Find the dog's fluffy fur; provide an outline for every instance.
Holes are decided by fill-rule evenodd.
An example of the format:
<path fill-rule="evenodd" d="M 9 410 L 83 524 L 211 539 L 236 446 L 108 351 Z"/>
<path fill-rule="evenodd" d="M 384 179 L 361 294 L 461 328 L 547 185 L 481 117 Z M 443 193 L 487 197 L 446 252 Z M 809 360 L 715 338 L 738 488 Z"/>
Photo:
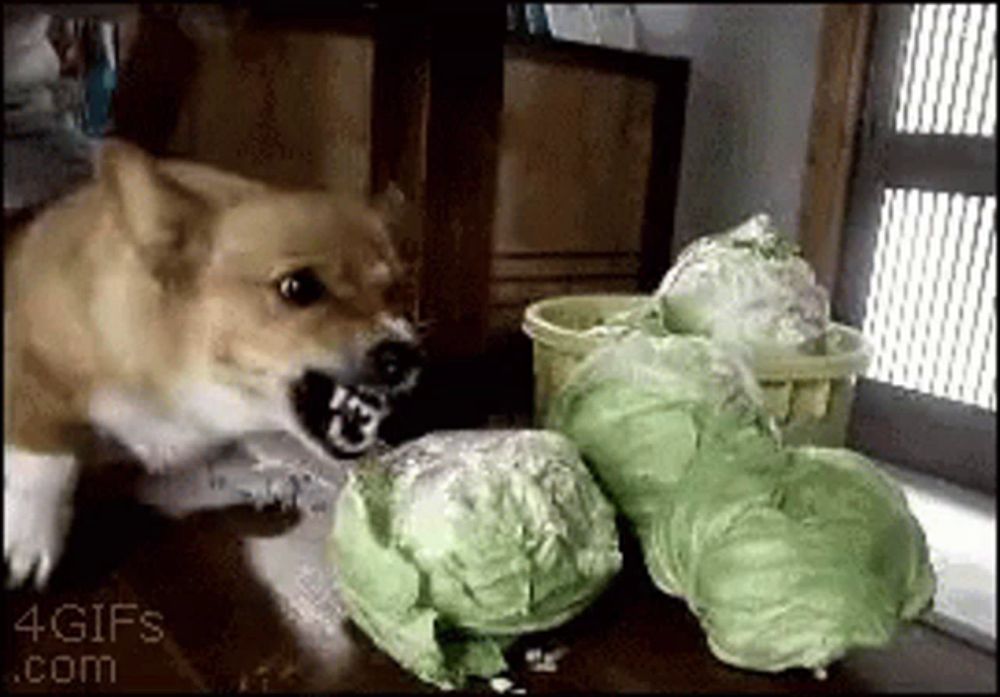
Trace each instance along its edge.
<path fill-rule="evenodd" d="M 283 430 L 295 434 L 315 449 L 323 450 L 323 434 L 309 431 L 289 394 L 307 372 L 347 384 L 377 382 L 371 351 L 389 341 L 406 346 L 414 340 L 408 325 L 396 315 L 388 297 L 400 271 L 382 212 L 375 206 L 321 192 L 290 192 L 194 163 L 154 159 L 130 145 L 112 142 L 103 147 L 95 180 L 51 208 L 8 242 L 5 257 L 5 409 L 4 548 L 9 584 L 31 579 L 43 586 L 59 557 L 69 522 L 74 485 L 83 459 L 82 436 L 95 427 L 109 432 L 155 464 L 257 430 Z M 290 301 L 283 279 L 305 269 L 314 282 L 312 297 Z M 410 373 L 392 376 L 396 383 L 412 381 Z"/>

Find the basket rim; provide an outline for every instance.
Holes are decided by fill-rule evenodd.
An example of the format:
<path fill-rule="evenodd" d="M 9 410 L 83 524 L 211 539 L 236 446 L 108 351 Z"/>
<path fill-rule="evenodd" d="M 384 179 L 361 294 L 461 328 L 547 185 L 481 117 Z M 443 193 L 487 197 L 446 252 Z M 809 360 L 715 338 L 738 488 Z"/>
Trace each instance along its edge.
<path fill-rule="evenodd" d="M 866 369 L 870 361 L 872 352 L 870 342 L 857 328 L 831 321 L 826 335 L 839 337 L 838 343 L 846 348 L 834 354 L 816 355 L 770 356 L 753 355 L 750 362 L 753 373 L 759 381 L 782 382 L 793 380 L 809 380 L 838 379 L 858 375 Z M 620 303 L 622 310 L 649 297 L 644 295 L 617 293 L 554 296 L 534 302 L 525 309 L 522 330 L 532 341 L 563 353 L 584 354 L 600 346 L 608 338 L 592 335 L 588 336 L 577 330 L 558 325 L 542 315 L 550 307 L 607 302 Z"/>
<path fill-rule="evenodd" d="M 585 353 L 601 345 L 607 339 L 599 336 L 587 336 L 580 331 L 561 326 L 543 317 L 541 313 L 553 306 L 582 304 L 605 301 L 621 302 L 624 310 L 628 304 L 636 304 L 649 296 L 620 293 L 610 294 L 587 294 L 555 296 L 536 301 L 526 308 L 522 329 L 532 340 L 567 353 Z"/>

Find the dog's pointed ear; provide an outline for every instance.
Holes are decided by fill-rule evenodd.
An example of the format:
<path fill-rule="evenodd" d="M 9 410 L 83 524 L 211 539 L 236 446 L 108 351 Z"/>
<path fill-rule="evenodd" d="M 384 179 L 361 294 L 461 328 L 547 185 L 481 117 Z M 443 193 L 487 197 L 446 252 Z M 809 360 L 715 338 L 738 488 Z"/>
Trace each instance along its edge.
<path fill-rule="evenodd" d="M 165 188 L 154 159 L 139 148 L 120 140 L 108 140 L 103 143 L 100 150 L 97 167 L 98 179 L 111 200 L 115 202 L 120 221 L 124 225 L 133 241 L 142 247 L 150 246 L 157 247 L 171 244 L 177 231 L 169 223 L 169 212 L 174 208 L 168 200 L 171 194 Z"/>
<path fill-rule="evenodd" d="M 204 205 L 196 196 L 187 193 L 162 174 L 155 159 L 137 147 L 119 140 L 108 140 L 102 144 L 97 163 L 97 178 L 110 200 L 114 202 L 116 215 L 127 236 L 145 263 L 156 273 L 166 267 L 174 267 L 185 260 L 190 247 L 191 238 L 189 221 L 204 211 Z"/>
<path fill-rule="evenodd" d="M 187 191 L 196 192 L 207 203 L 217 208 L 224 208 L 235 205 L 249 198 L 262 195 L 269 191 L 270 187 L 263 182 L 247 178 L 235 173 L 222 171 L 206 165 L 180 160 L 164 160 L 157 163 L 159 172 L 171 181 Z"/>

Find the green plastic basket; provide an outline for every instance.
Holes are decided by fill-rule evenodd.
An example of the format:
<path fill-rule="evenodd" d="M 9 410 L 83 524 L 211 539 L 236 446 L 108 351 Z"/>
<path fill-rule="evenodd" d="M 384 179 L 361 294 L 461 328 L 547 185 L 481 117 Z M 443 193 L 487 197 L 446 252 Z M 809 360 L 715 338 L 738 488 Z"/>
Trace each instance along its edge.
<path fill-rule="evenodd" d="M 767 409 L 774 416 L 787 444 L 837 447 L 844 446 L 857 375 L 865 369 L 870 358 L 870 349 L 860 332 L 848 326 L 832 324 L 826 337 L 826 352 L 821 355 L 782 356 L 778 357 L 756 356 L 751 367 L 762 388 Z M 626 295 L 575 295 L 549 298 L 537 302 L 526 308 L 523 329 L 531 339 L 533 347 L 534 399 L 535 422 L 540 426 L 552 398 L 567 380 L 574 367 L 591 351 L 613 339 L 584 333 L 612 316 L 639 306 L 648 296 Z"/>

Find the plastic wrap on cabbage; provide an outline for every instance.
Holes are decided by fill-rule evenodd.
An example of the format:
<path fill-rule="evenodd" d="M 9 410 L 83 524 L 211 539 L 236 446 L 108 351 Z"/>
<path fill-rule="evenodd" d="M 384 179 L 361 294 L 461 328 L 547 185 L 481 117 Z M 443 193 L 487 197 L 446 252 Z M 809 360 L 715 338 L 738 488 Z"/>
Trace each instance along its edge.
<path fill-rule="evenodd" d="M 813 271 L 794 246 L 773 226 L 769 217 L 762 214 L 753 217 L 732 230 L 696 239 L 681 252 L 675 265 L 668 271 L 655 295 L 663 303 L 663 317 L 669 331 L 710 336 L 720 341 L 744 345 L 770 353 L 814 353 L 823 351 L 823 340 L 829 324 L 829 303 L 826 291 L 816 280 Z"/>
<path fill-rule="evenodd" d="M 554 400 L 546 425 L 567 435 L 576 443 L 614 502 L 636 527 L 641 527 L 663 504 L 672 487 L 683 477 L 699 450 L 716 442 L 742 443 L 739 447 L 775 451 L 778 447 L 773 424 L 763 408 L 760 389 L 739 355 L 703 337 L 676 335 L 657 337 L 636 333 L 593 352 L 576 368 Z"/>
<path fill-rule="evenodd" d="M 634 307 L 611 315 L 605 318 L 598 324 L 584 332 L 585 335 L 605 338 L 620 338 L 637 331 L 652 336 L 664 336 L 670 333 L 666 327 L 663 305 L 658 298 L 650 296 L 638 299 Z"/>
<path fill-rule="evenodd" d="M 680 590 L 706 631 L 710 649 L 720 660 L 744 668 L 774 672 L 798 666 L 820 671 L 853 648 L 886 646 L 902 621 L 914 619 L 931 605 L 935 583 L 924 536 L 898 487 L 862 456 L 844 449 L 800 448 L 790 449 L 779 457 L 735 458 L 711 456 L 693 466 L 643 540 L 648 569 L 659 585 Z"/>
<path fill-rule="evenodd" d="M 622 565 L 613 511 L 570 441 L 553 431 L 497 431 L 431 433 L 353 471 L 339 500 L 329 547 L 343 598 L 353 620 L 368 633 L 377 645 L 422 679 L 442 687 L 459 687 L 468 675 L 490 677 L 506 668 L 502 651 L 517 634 L 553 628 L 580 612 L 599 594 Z"/>

